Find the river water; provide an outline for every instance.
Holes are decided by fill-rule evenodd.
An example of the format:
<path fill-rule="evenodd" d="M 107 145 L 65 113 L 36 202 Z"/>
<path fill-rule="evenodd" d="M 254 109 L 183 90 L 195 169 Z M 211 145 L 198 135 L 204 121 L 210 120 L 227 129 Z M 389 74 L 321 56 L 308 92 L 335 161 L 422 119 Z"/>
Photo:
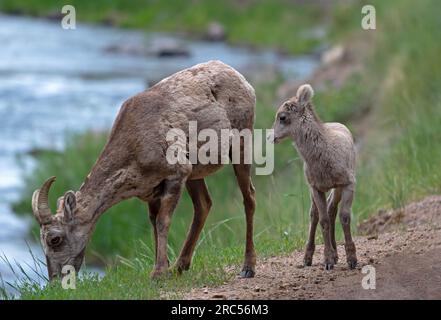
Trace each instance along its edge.
<path fill-rule="evenodd" d="M 245 73 L 264 68 L 280 71 L 285 78 L 306 78 L 316 66 L 316 61 L 309 57 L 282 57 L 271 51 L 252 51 L 248 49 L 233 47 L 223 43 L 214 43 L 183 39 L 164 34 L 122 30 L 108 27 L 77 24 L 76 30 L 63 30 L 59 23 L 39 19 L 0 15 L 0 256 L 0 275 L 4 282 L 15 282 L 14 271 L 19 273 L 16 261 L 35 278 L 28 265 L 34 265 L 29 247 L 36 257 L 44 260 L 40 246 L 29 239 L 28 232 L 31 218 L 18 217 L 11 211 L 10 204 L 17 198 L 22 187 L 22 173 L 32 167 L 32 159 L 26 156 L 30 150 L 41 148 L 62 149 L 66 132 L 81 132 L 89 129 L 100 130 L 110 127 L 122 102 L 129 97 L 145 89 L 148 83 L 156 81 L 183 68 L 212 59 L 219 59 Z M 140 44 L 146 48 L 164 40 L 184 46 L 189 52 L 188 56 L 168 58 L 125 53 L 111 52 L 107 49 L 122 44 Z M 13 271 L 5 260 L 12 263 Z"/>

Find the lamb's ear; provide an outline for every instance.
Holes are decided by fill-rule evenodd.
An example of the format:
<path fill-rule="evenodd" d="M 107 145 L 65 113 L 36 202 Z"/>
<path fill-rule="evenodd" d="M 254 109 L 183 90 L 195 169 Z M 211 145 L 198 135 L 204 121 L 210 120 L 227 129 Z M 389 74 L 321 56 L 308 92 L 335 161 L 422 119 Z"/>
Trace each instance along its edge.
<path fill-rule="evenodd" d="M 64 218 L 65 222 L 70 222 L 72 221 L 74 217 L 74 213 L 76 206 L 76 197 L 74 192 L 72 191 L 68 191 L 64 196 L 64 201 L 63 199 L 64 205 Z"/>
<path fill-rule="evenodd" d="M 305 84 L 301 86 L 300 86 L 297 91 L 297 97 L 298 101 L 301 105 L 305 105 L 309 102 L 310 102 L 314 94 L 314 92 L 310 84 Z"/>

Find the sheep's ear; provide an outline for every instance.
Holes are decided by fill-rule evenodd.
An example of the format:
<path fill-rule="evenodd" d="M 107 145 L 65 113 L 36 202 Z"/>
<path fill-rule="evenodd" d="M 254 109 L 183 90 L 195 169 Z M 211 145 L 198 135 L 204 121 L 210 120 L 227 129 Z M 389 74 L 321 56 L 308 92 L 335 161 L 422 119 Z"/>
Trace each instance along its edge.
<path fill-rule="evenodd" d="M 72 221 L 74 217 L 74 211 L 76 207 L 76 200 L 75 193 L 72 191 L 68 191 L 64 196 L 63 203 L 64 201 L 64 219 L 67 223 Z"/>
<path fill-rule="evenodd" d="M 56 205 L 57 210 L 63 205 L 64 197 L 65 196 L 62 196 L 58 198 L 57 201 L 57 207 Z"/>
<path fill-rule="evenodd" d="M 310 84 L 305 84 L 301 86 L 300 86 L 297 91 L 297 97 L 298 101 L 301 105 L 305 105 L 309 102 L 310 102 L 314 94 L 314 92 Z"/>

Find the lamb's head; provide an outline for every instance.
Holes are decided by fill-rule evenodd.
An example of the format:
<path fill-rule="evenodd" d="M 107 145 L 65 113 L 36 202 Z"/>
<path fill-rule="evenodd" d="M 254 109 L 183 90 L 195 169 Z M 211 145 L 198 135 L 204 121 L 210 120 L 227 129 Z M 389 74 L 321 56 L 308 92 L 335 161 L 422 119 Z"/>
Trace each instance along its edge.
<path fill-rule="evenodd" d="M 269 142 L 277 143 L 289 136 L 293 137 L 297 134 L 297 130 L 301 129 L 305 125 L 310 121 L 316 119 L 316 117 L 311 102 L 314 93 L 312 87 L 308 84 L 304 84 L 298 88 L 296 96 L 293 97 L 283 103 L 278 109 L 273 126 L 274 131 L 273 135 L 269 135 L 268 138 Z"/>
<path fill-rule="evenodd" d="M 57 204 L 57 211 L 55 215 L 52 215 L 48 203 L 48 196 L 51 185 L 55 181 L 55 177 L 51 177 L 43 184 L 41 188 L 35 191 L 32 198 L 32 206 L 33 212 L 40 226 L 40 239 L 46 258 L 49 279 L 51 280 L 61 275 L 62 268 L 67 265 L 73 266 L 77 273 L 82 265 L 86 245 L 89 239 L 90 230 L 90 226 L 84 223 L 80 223 L 75 217 L 78 213 L 76 197 L 75 193 L 71 191 L 66 192 L 64 196 L 59 198 Z"/>

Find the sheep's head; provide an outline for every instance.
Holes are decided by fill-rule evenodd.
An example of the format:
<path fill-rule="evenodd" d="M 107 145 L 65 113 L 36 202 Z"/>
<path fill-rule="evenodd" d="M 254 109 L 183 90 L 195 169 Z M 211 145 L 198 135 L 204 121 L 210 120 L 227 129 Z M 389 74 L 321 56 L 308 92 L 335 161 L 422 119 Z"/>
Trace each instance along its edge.
<path fill-rule="evenodd" d="M 298 88 L 296 96 L 293 97 L 283 103 L 278 109 L 273 126 L 274 134 L 268 137 L 269 142 L 277 143 L 289 136 L 293 137 L 296 133 L 296 130 L 300 128 L 306 123 L 317 118 L 316 117 L 311 102 L 314 93 L 312 87 L 308 84 L 304 84 Z"/>
<path fill-rule="evenodd" d="M 67 265 L 73 266 L 77 273 L 82 265 L 86 245 L 88 241 L 90 228 L 87 224 L 79 223 L 75 218 L 78 212 L 75 192 L 69 191 L 64 196 L 59 198 L 57 204 L 57 213 L 52 216 L 48 203 L 48 197 L 50 188 L 56 177 L 51 177 L 43 184 L 41 188 L 35 191 L 32 198 L 32 206 L 33 212 L 40 226 L 40 237 L 42 246 L 46 257 L 48 274 L 50 280 L 61 275 L 62 268 Z"/>

